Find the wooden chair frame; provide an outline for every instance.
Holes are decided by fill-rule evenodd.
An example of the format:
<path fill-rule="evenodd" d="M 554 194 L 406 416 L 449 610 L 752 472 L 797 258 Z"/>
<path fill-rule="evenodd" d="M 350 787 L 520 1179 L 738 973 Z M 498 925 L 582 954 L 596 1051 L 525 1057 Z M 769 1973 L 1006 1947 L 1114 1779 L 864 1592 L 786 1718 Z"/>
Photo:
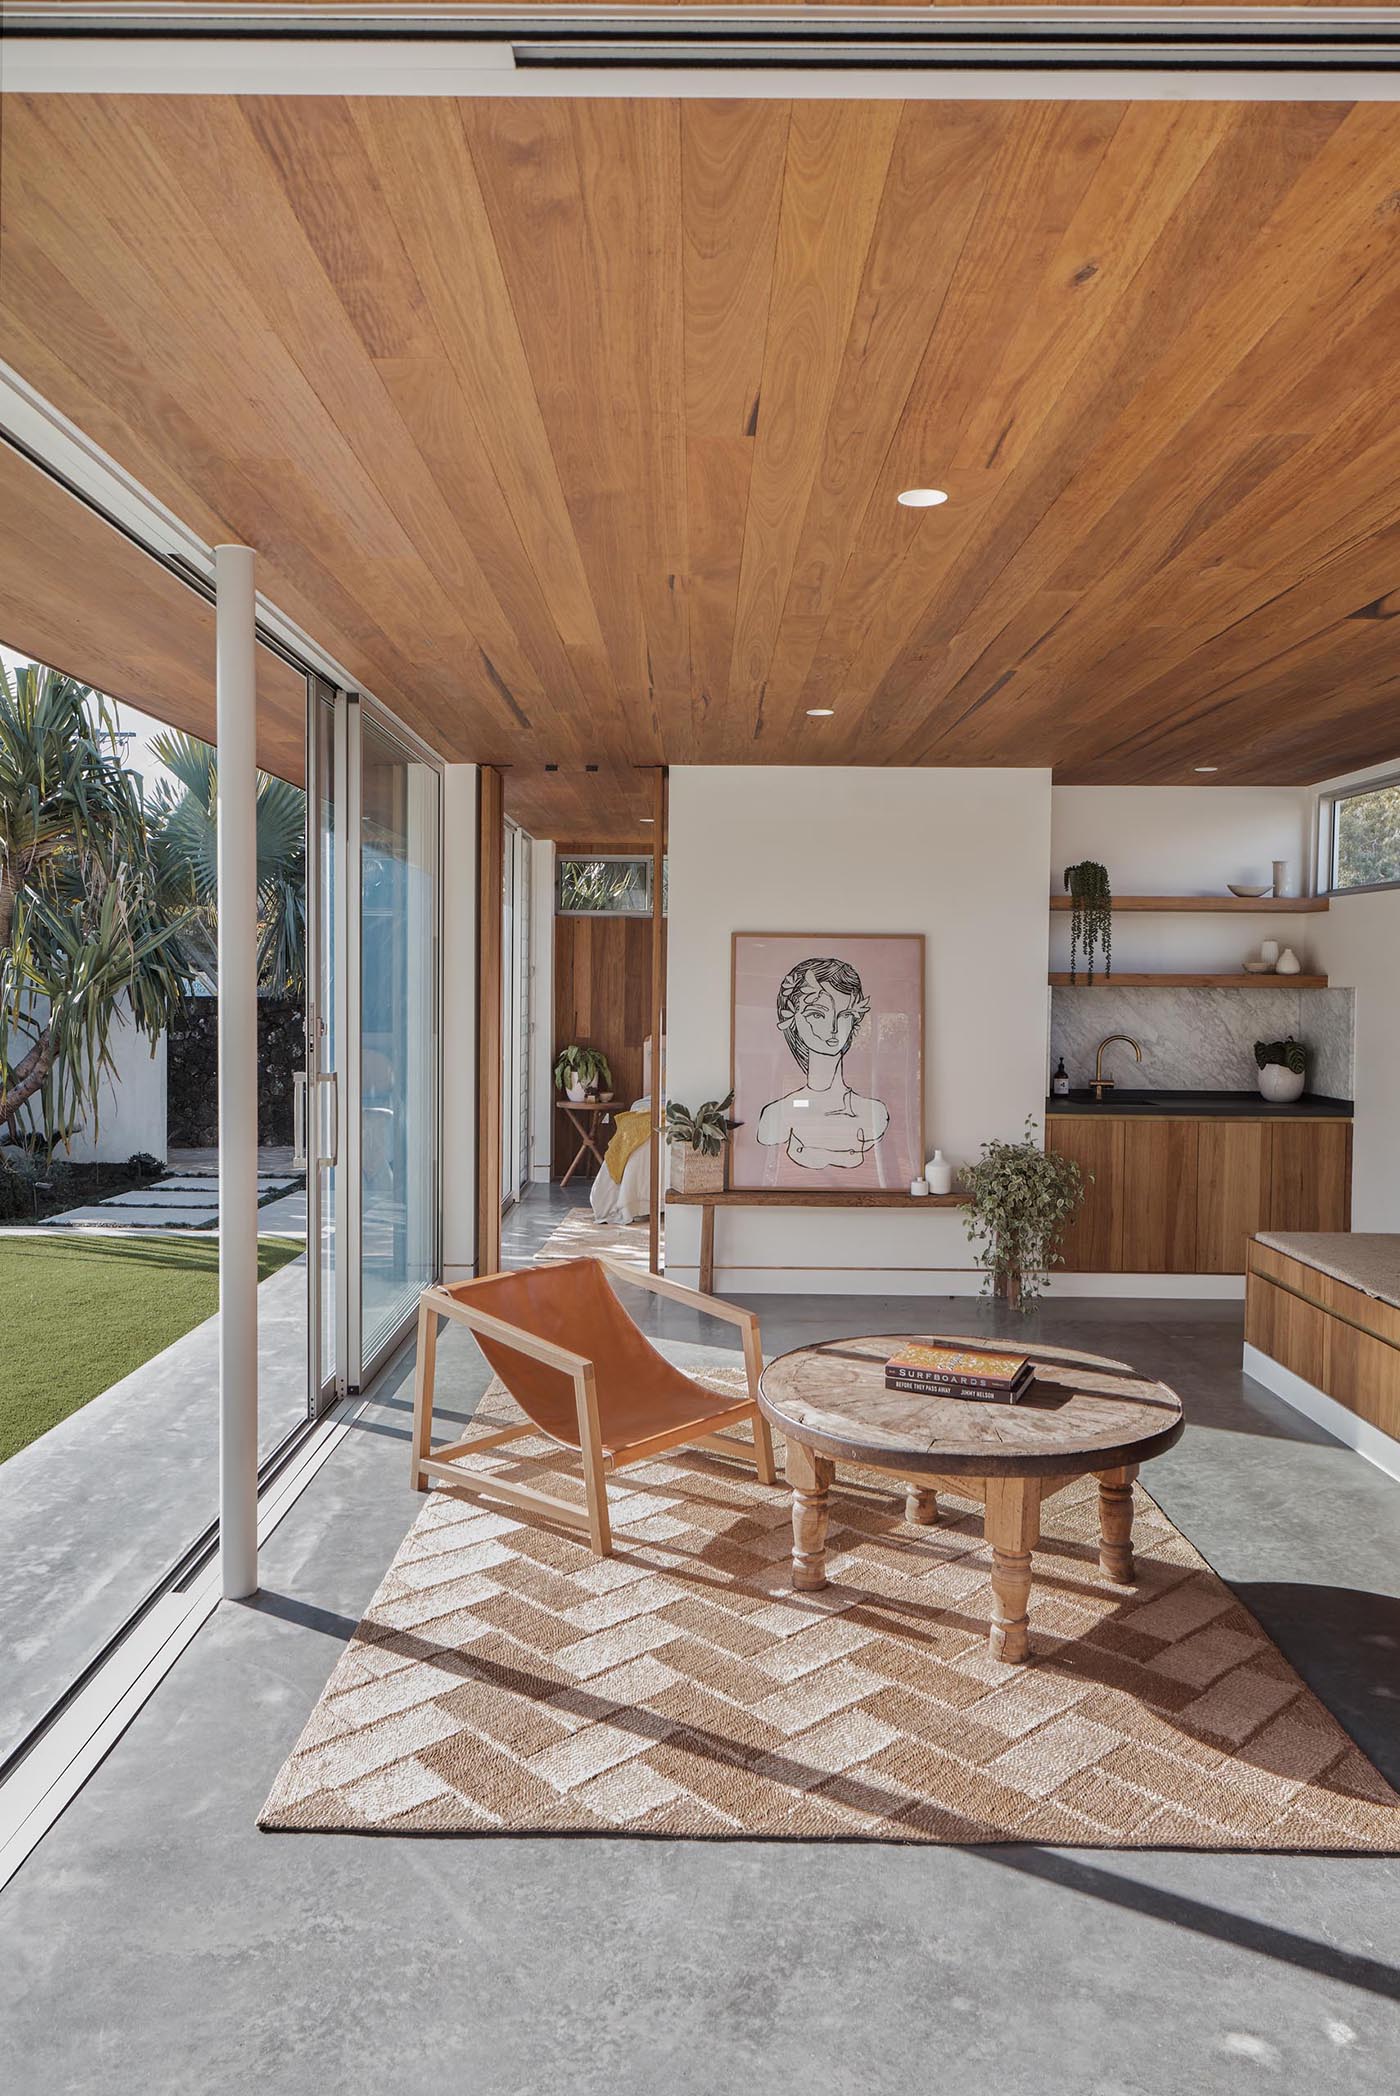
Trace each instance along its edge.
<path fill-rule="evenodd" d="M 606 1484 L 607 1474 L 685 1444 L 732 1454 L 745 1451 L 720 1429 L 745 1422 L 752 1424 L 754 1463 L 759 1483 L 772 1486 L 777 1479 L 771 1431 L 758 1406 L 758 1382 L 763 1363 L 758 1317 L 753 1312 L 650 1273 L 600 1257 L 607 1275 L 739 1326 L 741 1331 L 748 1391 L 747 1404 L 717 1403 L 714 1415 L 657 1433 L 607 1454 L 601 1446 L 595 1364 L 589 1358 L 527 1332 L 471 1304 L 474 1282 L 425 1288 L 420 1294 L 412 1439 L 411 1483 L 420 1491 L 436 1481 L 472 1497 L 545 1513 L 551 1520 L 587 1533 L 595 1555 L 611 1556 L 612 1546 Z M 534 1435 L 555 1439 L 531 1419 L 434 1447 L 431 1441 L 439 1318 L 445 1318 L 573 1377 L 587 1511 L 534 1489 L 452 1467 L 454 1459 Z"/>

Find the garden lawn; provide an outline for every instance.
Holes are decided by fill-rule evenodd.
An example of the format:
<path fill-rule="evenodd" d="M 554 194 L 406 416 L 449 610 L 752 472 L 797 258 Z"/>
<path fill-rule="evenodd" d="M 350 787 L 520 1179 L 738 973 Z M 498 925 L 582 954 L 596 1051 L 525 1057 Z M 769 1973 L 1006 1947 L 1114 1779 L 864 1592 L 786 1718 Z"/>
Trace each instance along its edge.
<path fill-rule="evenodd" d="M 218 1241 L 5 1233 L 0 1242 L 0 1462 L 9 1457 L 212 1315 L 218 1308 Z M 265 1279 L 303 1252 L 300 1242 L 264 1237 L 259 1240 L 259 1280 Z"/>

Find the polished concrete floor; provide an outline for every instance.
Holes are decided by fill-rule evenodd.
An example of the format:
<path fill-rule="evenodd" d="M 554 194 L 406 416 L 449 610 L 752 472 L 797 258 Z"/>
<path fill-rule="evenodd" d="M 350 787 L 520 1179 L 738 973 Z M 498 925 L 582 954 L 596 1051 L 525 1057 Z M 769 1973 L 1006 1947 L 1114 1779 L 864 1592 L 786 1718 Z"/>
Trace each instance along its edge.
<path fill-rule="evenodd" d="M 259 1601 L 218 1611 L 0 1901 L 0 2084 L 20 2096 L 293 2096 L 439 2096 L 717 2096 L 727 2091 L 956 2092 L 956 2096 L 1189 2096 L 1272 2088 L 1297 2096 L 1393 2096 L 1400 2083 L 1400 1861 L 1390 1859 L 625 1841 L 621 1839 L 450 1840 L 258 1834 L 253 1821 L 269 1784 L 417 1507 L 405 1482 L 408 1388 L 404 1361 L 267 1545 Z M 1150 1487 L 1376 1760 L 1400 1781 L 1400 1489 L 1240 1375 L 1238 1305 L 1065 1302 L 1037 1312 L 1035 1330 L 1122 1356 L 1177 1383 L 1191 1429 L 1150 1471 Z M 813 1334 L 927 1325 L 929 1302 L 829 1296 L 758 1301 L 769 1354 Z M 448 1412 L 468 1413 L 485 1378 L 457 1331 L 440 1348 Z M 507 1224 L 522 1254 L 571 1202 L 540 1188 Z M 667 1341 L 727 1348 L 732 1334 L 666 1307 Z M 939 1318 L 991 1331 L 990 1307 L 942 1302 Z"/>

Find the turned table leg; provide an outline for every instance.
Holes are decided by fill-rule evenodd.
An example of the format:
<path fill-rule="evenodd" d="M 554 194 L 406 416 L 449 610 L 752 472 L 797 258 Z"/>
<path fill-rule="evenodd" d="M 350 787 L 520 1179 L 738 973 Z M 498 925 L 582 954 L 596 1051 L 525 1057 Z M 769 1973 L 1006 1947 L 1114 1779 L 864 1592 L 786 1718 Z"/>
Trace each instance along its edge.
<path fill-rule="evenodd" d="M 793 1587 L 799 1591 L 817 1591 L 827 1586 L 824 1564 L 829 1490 L 834 1473 L 834 1463 L 804 1447 L 790 1432 L 787 1437 L 786 1475 L 793 1491 L 792 1518 L 794 1542 L 793 1553 Z"/>
<path fill-rule="evenodd" d="M 1039 1536 L 1039 1487 L 1036 1479 L 1011 1477 L 985 1479 L 985 1535 L 993 1554 L 992 1589 L 992 1618 L 988 1642 L 991 1657 L 1009 1663 L 1022 1663 L 1029 1657 L 1028 1612 L 1031 1583 L 1032 1552 Z"/>
<path fill-rule="evenodd" d="M 938 1520 L 937 1493 L 935 1489 L 919 1487 L 911 1484 L 906 1488 L 905 1517 L 908 1522 L 917 1525 L 935 1525 Z"/>
<path fill-rule="evenodd" d="M 1137 1474 L 1137 1465 L 1131 1465 L 1099 1474 L 1100 1569 L 1116 1584 L 1132 1584 L 1136 1577 L 1131 1538 L 1133 1515 L 1133 1482 Z"/>

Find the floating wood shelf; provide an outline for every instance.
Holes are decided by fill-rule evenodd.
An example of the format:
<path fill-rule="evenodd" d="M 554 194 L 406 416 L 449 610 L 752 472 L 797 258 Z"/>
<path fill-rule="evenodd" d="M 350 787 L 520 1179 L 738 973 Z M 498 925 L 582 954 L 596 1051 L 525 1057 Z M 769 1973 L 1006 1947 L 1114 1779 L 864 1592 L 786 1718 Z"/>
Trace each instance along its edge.
<path fill-rule="evenodd" d="M 668 1205 L 737 1206 L 928 1208 L 949 1208 L 968 1204 L 971 1196 L 961 1192 L 944 1195 L 914 1196 L 907 1192 L 861 1189 L 848 1192 L 835 1190 L 805 1191 L 798 1189 L 781 1188 L 777 1189 L 733 1189 L 699 1193 L 666 1192 L 665 1201 Z"/>
<path fill-rule="evenodd" d="M 1329 909 L 1329 896 L 1239 898 L 1232 896 L 1149 896 L 1112 896 L 1113 911 L 1142 912 L 1198 913 L 1223 912 L 1253 914 L 1265 913 L 1306 914 L 1324 912 Z M 1051 912 L 1071 911 L 1074 899 L 1068 895 L 1051 894 L 1050 901 Z"/>
<path fill-rule="evenodd" d="M 1091 985 L 1082 975 L 1073 982 L 1068 972 L 1052 972 L 1049 977 L 1050 986 L 1080 988 L 1147 987 L 1324 989 L 1328 987 L 1327 975 L 1260 973 L 1115 973 L 1106 978 L 1097 973 Z"/>

